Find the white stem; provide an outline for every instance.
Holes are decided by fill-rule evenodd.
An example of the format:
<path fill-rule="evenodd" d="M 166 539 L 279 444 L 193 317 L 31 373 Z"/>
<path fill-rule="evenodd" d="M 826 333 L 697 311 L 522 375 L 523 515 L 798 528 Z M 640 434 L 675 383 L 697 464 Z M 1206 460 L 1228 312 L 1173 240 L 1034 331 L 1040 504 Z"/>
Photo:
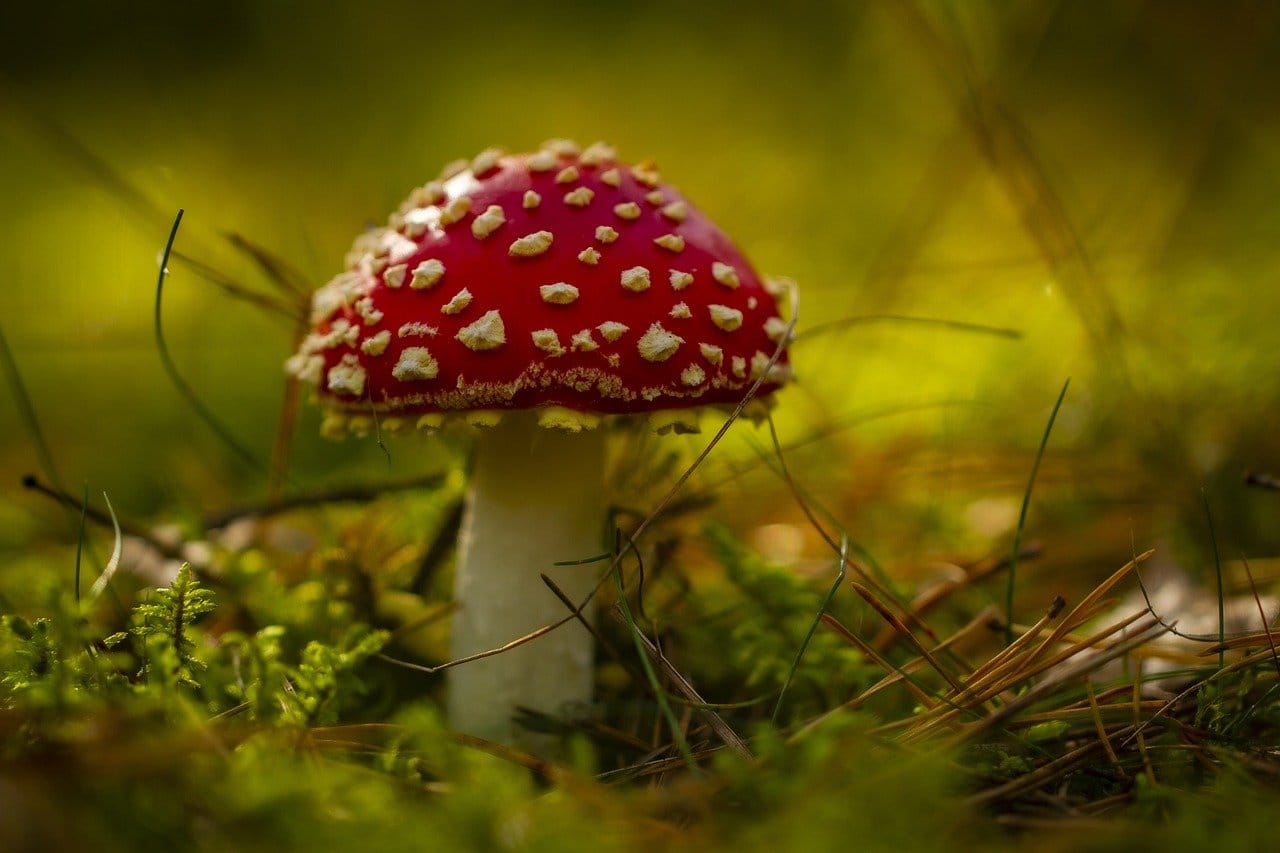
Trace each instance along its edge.
<path fill-rule="evenodd" d="M 556 562 L 589 558 L 602 552 L 606 504 L 604 492 L 605 438 L 602 428 L 575 434 L 535 426 L 530 415 L 508 415 L 501 425 L 483 431 L 477 442 L 473 483 L 460 536 L 455 593 L 458 608 L 452 627 L 452 655 L 458 658 L 501 646 L 542 626 L 562 620 L 570 612 L 540 578 L 540 572 L 548 575 L 577 604 L 595 587 L 599 565 L 555 566 Z M 543 753 L 548 739 L 527 734 L 511 721 L 518 705 L 553 714 L 580 712 L 591 702 L 593 682 L 593 638 L 576 620 L 515 649 L 448 670 L 448 721 L 456 730 Z M 591 621 L 594 607 L 582 614 Z"/>

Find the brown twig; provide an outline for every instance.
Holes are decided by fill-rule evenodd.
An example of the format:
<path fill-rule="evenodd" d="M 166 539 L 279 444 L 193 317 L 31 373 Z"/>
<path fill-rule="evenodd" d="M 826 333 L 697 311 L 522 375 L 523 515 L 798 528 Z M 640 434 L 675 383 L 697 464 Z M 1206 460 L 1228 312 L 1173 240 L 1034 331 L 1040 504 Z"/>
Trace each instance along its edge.
<path fill-rule="evenodd" d="M 49 498 L 67 508 L 79 512 L 83 509 L 85 519 L 99 526 L 109 529 L 113 529 L 113 522 L 110 514 L 90 504 L 82 505 L 81 500 L 41 481 L 33 473 L 22 477 L 22 485 L 27 489 Z M 184 557 L 182 545 L 164 541 L 144 527 L 117 517 L 121 532 L 124 536 L 140 540 L 160 555 L 168 559 L 182 561 Z"/>
<path fill-rule="evenodd" d="M 1245 476 L 1244 481 L 1246 485 L 1267 490 L 1280 491 L 1280 478 L 1270 474 L 1257 472 L 1248 472 Z"/>
<path fill-rule="evenodd" d="M 424 490 L 440 487 L 448 477 L 442 472 L 415 478 L 379 484 L 347 486 L 288 497 L 256 504 L 233 507 L 207 517 L 204 521 L 205 529 L 218 529 L 242 518 L 266 518 L 294 510 L 335 503 L 362 503 L 374 500 L 384 495 L 403 491 Z"/>

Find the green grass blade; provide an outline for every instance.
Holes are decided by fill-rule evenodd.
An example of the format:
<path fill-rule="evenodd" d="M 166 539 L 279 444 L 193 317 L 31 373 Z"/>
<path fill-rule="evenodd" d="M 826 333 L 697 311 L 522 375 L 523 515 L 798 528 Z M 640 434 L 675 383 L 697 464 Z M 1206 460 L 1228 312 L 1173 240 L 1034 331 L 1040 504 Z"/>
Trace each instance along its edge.
<path fill-rule="evenodd" d="M 179 373 L 171 356 L 164 336 L 162 322 L 162 301 L 164 284 L 168 273 L 168 263 L 184 213 L 180 208 L 173 222 L 161 259 L 155 292 L 154 311 L 154 335 L 158 351 L 166 373 L 175 387 L 200 418 L 236 456 L 254 469 L 265 472 L 266 467 L 255 455 L 241 444 L 234 436 L 200 400 L 192 388 Z"/>
<path fill-rule="evenodd" d="M 1007 578 L 1006 593 L 1006 607 L 1005 644 L 1010 645 L 1013 641 L 1013 610 L 1017 565 L 1031 496 L 1040 465 L 1055 421 L 1067 393 L 1071 381 L 1069 377 L 1064 383 L 1052 410 L 1041 439 L 1024 494 L 1013 542 Z"/>
<path fill-rule="evenodd" d="M 74 578 L 74 593 L 76 602 L 80 603 L 81 575 L 82 556 L 85 541 L 86 521 L 88 506 L 88 487 L 86 482 L 84 487 L 77 538 Z"/>
<path fill-rule="evenodd" d="M 1206 492 L 1202 487 L 1201 495 L 1211 541 L 1214 559 L 1217 587 L 1218 619 L 1218 665 L 1220 669 L 1225 665 L 1225 649 L 1221 647 L 1225 642 L 1225 599 L 1222 567 L 1214 523 Z"/>
<path fill-rule="evenodd" d="M 122 553 L 122 544 L 123 540 L 120 526 L 116 515 L 106 492 L 102 492 L 114 529 L 114 544 L 112 553 L 103 571 L 90 590 L 90 600 L 98 598 L 106 588 L 119 566 Z"/>
<path fill-rule="evenodd" d="M 618 606 L 624 618 L 641 664 L 643 671 L 652 690 L 660 710 L 669 727 L 680 754 L 691 771 L 697 772 L 698 768 L 691 751 L 654 669 L 641 639 L 640 630 L 633 618 L 622 582 L 620 570 L 614 570 L 613 575 L 618 598 Z"/>
<path fill-rule="evenodd" d="M 824 615 L 845 579 L 847 571 L 847 561 L 849 543 L 847 537 L 842 536 L 837 576 L 834 582 L 826 594 L 799 648 L 776 701 L 771 717 L 771 722 L 776 724 L 786 695 L 806 651 Z"/>

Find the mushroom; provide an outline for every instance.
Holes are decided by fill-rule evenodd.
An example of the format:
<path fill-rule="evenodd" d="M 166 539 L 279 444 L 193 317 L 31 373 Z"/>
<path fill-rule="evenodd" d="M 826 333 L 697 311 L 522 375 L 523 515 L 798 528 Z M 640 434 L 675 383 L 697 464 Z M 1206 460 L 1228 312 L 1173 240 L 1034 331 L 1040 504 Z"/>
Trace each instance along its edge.
<path fill-rule="evenodd" d="M 384 227 L 359 236 L 347 258 L 347 269 L 314 293 L 311 332 L 286 368 L 314 386 L 327 413 L 321 431 L 332 437 L 381 430 L 433 430 L 458 419 L 478 428 L 473 476 L 458 551 L 452 653 L 457 659 L 502 646 L 569 613 L 539 576 L 546 573 L 576 603 L 588 598 L 598 579 L 591 565 L 556 566 L 606 551 L 605 417 L 648 416 L 657 431 L 695 431 L 698 406 L 734 406 L 764 370 L 761 398 L 788 378 L 786 355 L 768 364 L 786 328 L 769 288 L 726 235 L 647 165 L 626 166 L 602 143 L 581 150 L 567 141 L 551 141 L 534 153 L 509 156 L 493 148 L 416 189 Z M 590 703 L 593 678 L 593 638 L 578 625 L 566 625 L 521 646 L 448 670 L 448 717 L 455 728 L 478 736 L 538 749 L 538 739 L 519 730 L 512 718 L 520 707 L 558 715 Z"/>

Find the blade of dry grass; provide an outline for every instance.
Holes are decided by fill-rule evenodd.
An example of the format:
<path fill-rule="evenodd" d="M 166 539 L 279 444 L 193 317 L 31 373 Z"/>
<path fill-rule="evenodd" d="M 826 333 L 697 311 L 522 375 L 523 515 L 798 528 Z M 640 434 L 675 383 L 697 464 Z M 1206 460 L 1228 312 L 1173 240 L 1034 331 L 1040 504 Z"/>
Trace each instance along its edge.
<path fill-rule="evenodd" d="M 979 722 L 966 727 L 954 741 L 956 745 L 977 739 L 1024 709 L 1047 698 L 1058 690 L 1093 672 L 1126 653 L 1167 633 L 1167 629 L 1153 619 L 1139 627 L 1137 635 L 1096 655 L 1086 656 L 1055 675 L 1038 683 Z M 1072 657 L 1078 656 L 1086 647 L 1081 647 L 1073 652 Z"/>
<path fill-rule="evenodd" d="M 714 710 L 716 706 L 712 703 L 707 703 L 683 674 L 678 671 L 647 636 L 641 633 L 640 638 L 646 652 L 655 665 L 657 665 L 676 691 L 686 699 L 690 707 L 702 714 L 708 725 L 726 746 L 743 757 L 749 758 L 753 756 L 746 743 Z"/>
<path fill-rule="evenodd" d="M 834 630 L 844 639 L 859 650 L 887 673 L 891 673 L 902 681 L 918 703 L 927 708 L 933 708 L 936 703 L 926 690 L 915 682 L 906 670 L 890 662 L 848 628 L 833 615 L 824 613 L 821 617 L 821 622 Z"/>
<path fill-rule="evenodd" d="M 1164 716 L 1177 706 L 1208 686 L 1234 673 L 1251 667 L 1263 660 L 1271 658 L 1269 650 L 1246 656 L 1237 661 L 1216 669 L 1209 676 L 1197 681 L 1165 702 L 1156 713 L 1139 725 L 1134 727 L 1134 731 L 1126 736 L 1126 740 L 1119 746 L 1126 747 L 1135 736 Z"/>
<path fill-rule="evenodd" d="M 879 593 L 895 603 L 899 610 L 936 641 L 936 635 L 928 625 L 912 615 L 906 605 L 892 589 L 887 581 L 874 577 L 855 562 L 849 562 L 846 547 L 836 541 L 817 518 L 811 505 L 812 500 L 805 495 L 798 482 L 791 473 L 777 433 L 774 420 L 771 415 L 767 420 L 775 458 L 778 464 L 778 472 L 802 513 L 818 535 L 841 560 L 843 566 L 851 566 L 859 576 Z M 841 527 L 841 542 L 847 543 L 851 540 Z"/>
<path fill-rule="evenodd" d="M 375 657 L 399 667 L 428 674 L 436 674 L 457 666 L 494 656 L 519 647 L 533 641 L 570 622 L 575 621 L 575 615 L 571 614 L 557 621 L 541 626 L 500 646 L 459 658 L 455 658 L 433 666 L 414 663 L 395 658 L 379 652 Z"/>
<path fill-rule="evenodd" d="M 963 688 L 955 678 L 928 649 L 900 619 L 896 616 L 865 587 L 855 581 L 849 580 L 850 584 L 857 594 L 873 608 L 882 618 L 905 638 L 909 643 L 956 692 Z"/>
<path fill-rule="evenodd" d="M 928 587 L 919 593 L 909 604 L 910 612 L 920 617 L 944 603 L 955 593 L 998 573 L 1010 565 L 1010 557 L 1006 555 L 999 558 L 988 558 L 970 566 L 960 566 L 965 575 L 962 579 L 953 581 L 947 580 Z M 886 650 L 901 635 L 890 626 L 886 626 L 876 636 L 871 645 L 881 650 Z M 1036 559 L 1041 555 L 1041 547 L 1034 543 L 1021 550 L 1020 560 Z"/>
<path fill-rule="evenodd" d="M 1122 579 L 1152 557 L 1155 549 L 1149 549 L 1131 560 L 1099 584 L 1082 599 L 1059 624 L 1033 655 L 1026 660 L 1028 665 L 1034 661 L 1049 648 L 1059 642 L 1066 633 L 1085 621 L 1084 613 L 1094 606 Z"/>
<path fill-rule="evenodd" d="M 272 251 L 234 230 L 222 233 L 223 238 L 233 247 L 250 259 L 264 275 L 267 281 L 283 294 L 297 303 L 297 316 L 305 319 L 313 288 L 308 277 L 290 263 Z"/>
<path fill-rule="evenodd" d="M 1135 727 L 1135 741 L 1145 774 L 1149 784 L 1154 788 L 1158 782 L 1148 752 L 1142 724 L 1141 704 L 1142 665 L 1139 661 L 1132 685 L 1132 702 L 1133 720 Z"/>
<path fill-rule="evenodd" d="M 1230 638 L 1221 643 L 1214 643 L 1200 652 L 1200 656 L 1214 655 L 1224 651 L 1233 651 L 1255 649 L 1265 649 L 1271 653 L 1274 643 L 1274 632 L 1269 629 L 1263 631 L 1245 634 Z"/>
<path fill-rule="evenodd" d="M 1091 723 L 1097 731 L 1099 723 L 1105 728 L 1103 717 L 1110 718 L 1113 725 L 1118 721 L 1129 723 L 1133 720 L 1133 703 L 1128 699 L 1122 702 L 1111 702 L 1103 704 L 1096 701 L 1096 691 L 1092 704 L 1089 698 L 1092 688 L 1092 678 L 1084 680 L 1085 697 L 1078 703 L 1071 706 L 1056 706 L 1048 710 L 1021 714 L 1014 720 L 1010 720 L 1006 727 L 1011 730 L 1030 727 L 1049 722 L 1075 720 Z M 1144 712 L 1154 712 L 1162 706 L 1164 700 L 1156 699 L 1141 700 L 1140 710 Z M 1127 682 L 1120 686 L 1121 693 L 1128 697 L 1133 686 Z"/>
<path fill-rule="evenodd" d="M 1011 694 L 1022 683 L 1101 643 L 1109 637 L 1126 629 L 1132 624 L 1146 615 L 1145 610 L 1139 612 L 1101 629 L 1053 657 L 1042 660 L 1034 666 L 1029 667 L 1028 660 L 1040 654 L 1042 647 L 1025 651 L 1015 656 L 1006 658 L 1006 662 L 989 670 L 981 682 L 967 685 L 964 693 L 953 697 L 954 709 L 937 710 L 934 714 L 927 713 L 918 716 L 905 736 L 912 738 L 922 737 L 941 726 L 957 724 L 963 713 L 969 712 L 1003 694 Z"/>
<path fill-rule="evenodd" d="M 998 611 L 993 605 L 989 605 L 953 634 L 936 645 L 931 650 L 935 655 L 950 650 L 956 645 L 974 635 L 989 629 L 993 619 L 998 618 Z M 841 707 L 858 707 L 884 690 L 900 681 L 903 677 L 895 673 L 887 676 Z M 922 656 L 911 659 L 899 668 L 906 673 L 911 673 L 927 665 L 927 660 Z"/>
<path fill-rule="evenodd" d="M 829 626 L 848 642 L 861 650 L 865 646 L 871 649 L 867 656 L 877 662 L 887 673 L 881 680 L 844 703 L 804 724 L 792 736 L 793 740 L 802 737 L 814 730 L 830 717 L 847 710 L 855 710 L 886 690 L 900 683 L 905 683 L 916 698 L 927 697 L 926 707 L 931 707 L 935 700 L 911 680 L 911 674 L 927 665 L 927 660 L 921 655 L 901 665 L 894 665 L 880 655 L 879 650 L 869 643 L 865 643 L 834 617 L 824 614 L 823 623 Z M 947 651 L 987 627 L 997 612 L 994 606 L 988 606 L 956 632 L 933 647 L 932 651 L 935 655 Z"/>
<path fill-rule="evenodd" d="M 685 735 L 685 728 L 675 717 L 647 652 L 646 644 L 651 642 L 643 634 L 633 618 L 622 581 L 621 572 L 612 573 L 617 595 L 617 606 L 626 622 L 627 627 L 635 645 L 645 675 L 663 718 L 665 718 L 678 750 L 686 765 L 690 771 L 697 772 L 698 768 Z"/>
<path fill-rule="evenodd" d="M 970 674 L 966 681 L 964 692 L 969 693 L 979 692 L 1008 672 L 1013 665 L 1010 661 L 1015 661 L 1058 617 L 1065 604 L 1061 597 L 1057 597 L 1042 617 L 1014 641 L 998 651 Z"/>
<path fill-rule="evenodd" d="M 811 430 L 799 438 L 782 444 L 783 451 L 788 455 L 796 451 L 826 440 L 847 430 L 882 419 L 952 407 L 975 406 L 973 399 L 952 399 L 948 398 L 929 402 L 889 406 L 832 421 Z M 704 477 L 699 485 L 705 497 L 700 499 L 711 501 L 710 495 L 763 465 L 767 465 L 772 461 L 771 457 L 757 455 L 754 459 L 737 460 L 723 459 L 720 465 L 727 473 Z M 699 499 L 699 495 L 693 495 L 693 499 Z"/>

